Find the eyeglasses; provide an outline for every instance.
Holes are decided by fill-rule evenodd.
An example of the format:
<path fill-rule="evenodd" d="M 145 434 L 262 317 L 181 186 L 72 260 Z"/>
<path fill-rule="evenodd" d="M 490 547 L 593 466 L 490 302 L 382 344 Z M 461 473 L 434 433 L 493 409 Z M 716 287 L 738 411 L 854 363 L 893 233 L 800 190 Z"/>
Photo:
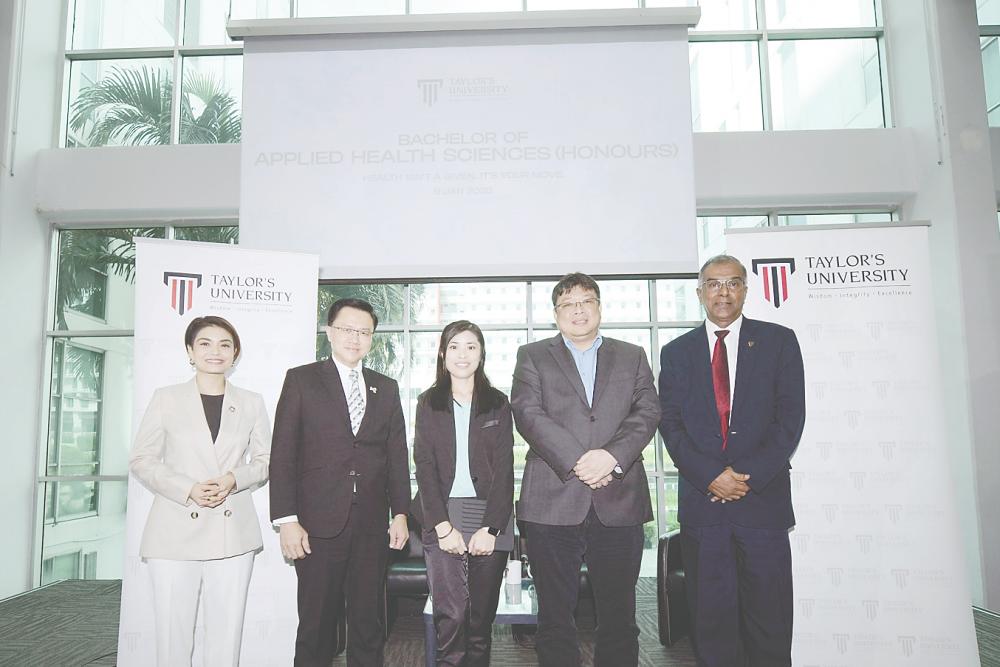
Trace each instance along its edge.
<path fill-rule="evenodd" d="M 557 312 L 566 313 L 579 309 L 591 309 L 597 306 L 600 302 L 600 300 L 595 298 L 588 298 L 583 300 L 577 301 L 566 302 L 556 305 L 554 308 Z"/>
<path fill-rule="evenodd" d="M 701 287 L 709 292 L 714 293 L 721 291 L 722 287 L 724 286 L 731 291 L 737 291 L 743 289 L 745 286 L 745 281 L 741 278 L 732 278 L 725 280 L 717 280 L 713 279 L 704 281 L 701 286 Z"/>
<path fill-rule="evenodd" d="M 331 328 L 340 332 L 344 335 L 353 337 L 355 336 L 364 339 L 369 339 L 373 336 L 373 331 L 369 329 L 358 329 L 350 327 L 346 327 L 331 325 Z"/>

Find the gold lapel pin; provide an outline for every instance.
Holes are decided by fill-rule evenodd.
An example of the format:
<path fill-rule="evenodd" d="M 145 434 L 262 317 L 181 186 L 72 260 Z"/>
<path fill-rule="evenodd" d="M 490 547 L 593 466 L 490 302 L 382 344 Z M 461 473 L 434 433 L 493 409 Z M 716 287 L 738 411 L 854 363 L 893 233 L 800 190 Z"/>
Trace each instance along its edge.
<path fill-rule="evenodd" d="M 752 348 L 754 346 L 755 342 L 752 340 L 751 340 L 747 342 L 747 344 L 748 348 Z"/>
<path fill-rule="evenodd" d="M 368 390 L 374 394 L 377 394 L 377 388 L 373 386 L 370 386 Z"/>

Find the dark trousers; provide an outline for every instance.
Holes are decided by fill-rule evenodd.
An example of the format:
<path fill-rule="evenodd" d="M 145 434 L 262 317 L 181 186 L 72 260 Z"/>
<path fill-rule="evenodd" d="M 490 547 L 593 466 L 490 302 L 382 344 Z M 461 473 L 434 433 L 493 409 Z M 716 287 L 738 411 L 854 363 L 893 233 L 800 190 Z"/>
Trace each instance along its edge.
<path fill-rule="evenodd" d="M 352 667 L 370 667 L 383 665 L 384 634 L 382 614 L 385 576 L 388 554 L 388 540 L 386 531 L 371 533 L 369 527 L 358 525 L 352 512 L 343 531 L 334 538 L 309 537 L 312 554 L 295 561 L 298 584 L 298 627 L 296 639 L 294 665 L 298 667 L 329 667 L 333 658 L 334 646 L 334 629 L 346 599 L 348 631 L 347 636 L 347 664 Z"/>
<path fill-rule="evenodd" d="M 492 635 L 492 625 L 496 615 L 503 575 L 509 555 L 509 551 L 497 551 L 487 556 L 454 555 L 440 550 L 435 532 L 423 531 L 424 556 L 427 568 L 429 585 L 433 601 L 433 616 L 437 642 L 436 659 L 437 666 L 458 667 L 489 667 Z"/>
<path fill-rule="evenodd" d="M 595 667 L 628 667 L 638 664 L 638 628 L 635 621 L 635 591 L 640 568 L 644 536 L 641 525 L 614 527 L 603 525 L 592 508 L 583 523 L 573 526 L 557 526 L 524 521 L 528 554 L 538 601 L 538 629 L 536 637 L 536 650 L 541 667 L 579 667 L 581 659 L 574 615 L 579 593 L 581 563 L 585 561 L 594 595 L 598 622 L 594 662 Z"/>
<path fill-rule="evenodd" d="M 788 667 L 791 663 L 793 604 L 790 545 L 787 529 L 748 528 L 731 524 L 681 528 L 682 558 L 685 570 L 685 585 L 692 624 L 692 642 L 699 667 Z"/>

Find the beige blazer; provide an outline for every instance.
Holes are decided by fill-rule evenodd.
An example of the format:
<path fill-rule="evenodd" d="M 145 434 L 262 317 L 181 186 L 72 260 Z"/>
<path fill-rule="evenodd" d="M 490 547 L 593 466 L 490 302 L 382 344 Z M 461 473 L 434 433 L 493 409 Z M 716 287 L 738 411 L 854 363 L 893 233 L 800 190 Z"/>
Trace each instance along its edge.
<path fill-rule="evenodd" d="M 138 430 L 130 459 L 130 471 L 156 495 L 145 526 L 140 548 L 141 557 L 181 560 L 204 560 L 226 558 L 262 548 L 262 539 L 257 515 L 251 495 L 252 490 L 267 481 L 271 439 L 270 424 L 262 396 L 227 383 L 223 401 L 221 422 L 217 440 L 213 443 L 196 383 L 194 379 L 185 383 L 160 388 L 155 391 Z M 237 480 L 235 489 L 222 504 L 214 508 L 200 507 L 187 497 L 194 484 L 221 476 L 231 471 Z"/>

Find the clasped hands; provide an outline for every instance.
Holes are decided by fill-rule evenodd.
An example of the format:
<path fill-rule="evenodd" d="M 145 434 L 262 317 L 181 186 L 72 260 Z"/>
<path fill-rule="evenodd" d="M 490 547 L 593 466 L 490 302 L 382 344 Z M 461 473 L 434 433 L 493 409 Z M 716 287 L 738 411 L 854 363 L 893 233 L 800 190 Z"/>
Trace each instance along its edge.
<path fill-rule="evenodd" d="M 435 526 L 435 532 L 438 537 L 438 545 L 441 550 L 454 555 L 460 555 L 467 552 L 472 556 L 482 556 L 492 554 L 495 548 L 496 537 L 488 532 L 487 527 L 482 527 L 474 533 L 466 545 L 462 533 L 458 530 L 448 521 L 443 521 Z"/>
<path fill-rule="evenodd" d="M 604 449 L 599 448 L 590 450 L 581 456 L 574 466 L 573 471 L 581 482 L 595 490 L 607 486 L 613 479 L 611 472 L 618 463 L 614 456 Z"/>
<path fill-rule="evenodd" d="M 746 482 L 750 479 L 750 475 L 735 472 L 731 466 L 727 466 L 723 472 L 708 486 L 708 490 L 711 495 L 711 502 L 734 502 L 741 499 L 751 490 Z"/>
<path fill-rule="evenodd" d="M 200 507 L 214 508 L 221 504 L 236 487 L 236 479 L 231 471 L 223 476 L 194 484 L 189 493 L 189 498 Z"/>

